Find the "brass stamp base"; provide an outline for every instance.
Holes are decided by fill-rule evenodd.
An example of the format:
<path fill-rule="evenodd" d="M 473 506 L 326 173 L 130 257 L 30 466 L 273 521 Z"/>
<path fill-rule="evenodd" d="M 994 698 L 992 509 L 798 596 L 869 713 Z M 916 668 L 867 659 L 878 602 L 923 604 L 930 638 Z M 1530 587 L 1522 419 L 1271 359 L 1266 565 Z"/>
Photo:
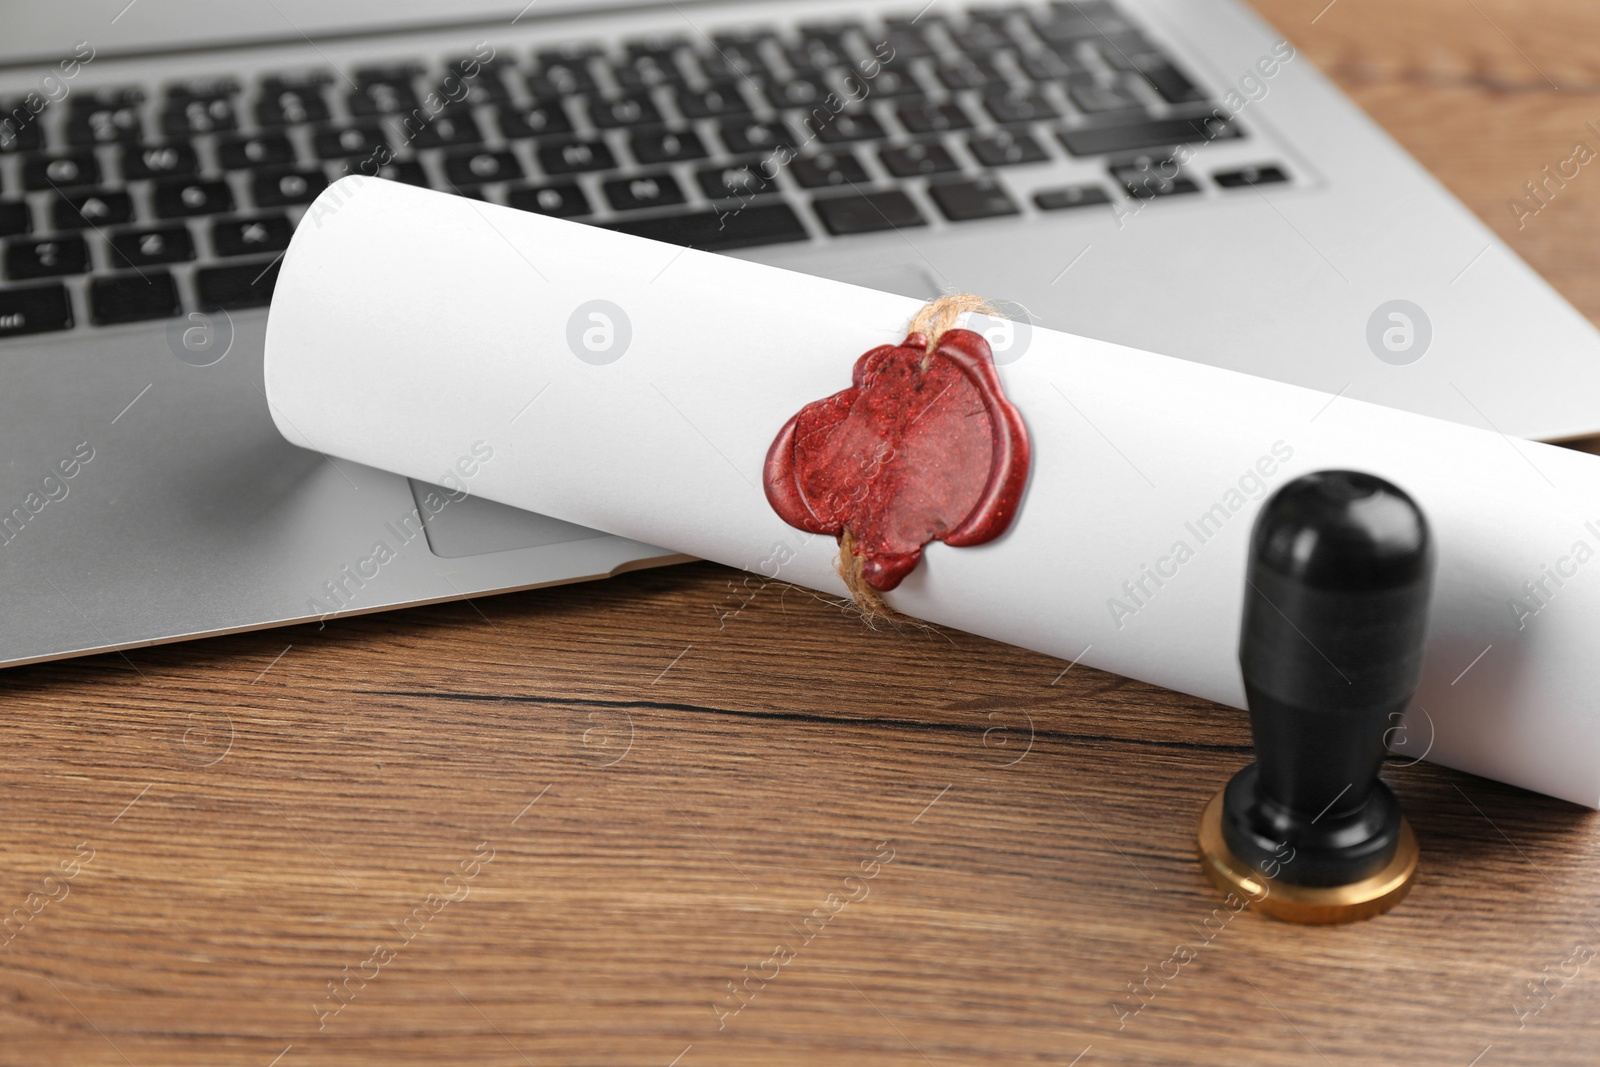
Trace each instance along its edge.
<path fill-rule="evenodd" d="M 1360 881 L 1344 886 L 1308 887 L 1267 879 L 1236 858 L 1226 846 L 1222 832 L 1223 793 L 1219 791 L 1205 807 L 1198 826 L 1198 852 L 1204 873 L 1219 888 L 1251 901 L 1252 909 L 1280 920 L 1310 924 L 1330 924 L 1356 921 L 1380 915 L 1399 903 L 1409 891 L 1417 868 L 1419 849 L 1410 824 L 1402 819 L 1399 845 L 1393 858 L 1384 869 Z"/>

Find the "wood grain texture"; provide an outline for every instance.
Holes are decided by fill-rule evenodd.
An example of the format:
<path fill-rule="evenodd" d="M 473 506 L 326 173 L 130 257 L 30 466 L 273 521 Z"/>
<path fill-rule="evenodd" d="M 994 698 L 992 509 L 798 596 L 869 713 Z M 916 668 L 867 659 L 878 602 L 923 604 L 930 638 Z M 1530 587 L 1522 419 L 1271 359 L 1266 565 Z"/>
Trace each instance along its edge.
<path fill-rule="evenodd" d="M 1592 1064 L 1600 1022 L 1600 941 L 1595 817 L 1570 805 L 1424 764 L 1388 768 L 1423 844 L 1423 871 L 1412 897 L 1388 917 L 1347 928 L 1297 928 L 1222 909 L 1192 859 L 1193 824 L 1207 798 L 1250 756 L 1247 722 L 1235 711 L 956 632 L 906 625 L 869 630 L 834 602 L 703 563 L 587 584 L 0 673 L 7 757 L 0 764 L 0 920 L 0 1065 L 667 1064 L 1452 1064 Z M 1585 178 L 1519 233 L 1503 204 L 1600 109 L 1600 13 L 1572 2 L 1339 0 L 1313 24 L 1322 2 L 1263 0 L 1260 8 L 1586 313 L 1600 318 L 1600 177 Z"/>

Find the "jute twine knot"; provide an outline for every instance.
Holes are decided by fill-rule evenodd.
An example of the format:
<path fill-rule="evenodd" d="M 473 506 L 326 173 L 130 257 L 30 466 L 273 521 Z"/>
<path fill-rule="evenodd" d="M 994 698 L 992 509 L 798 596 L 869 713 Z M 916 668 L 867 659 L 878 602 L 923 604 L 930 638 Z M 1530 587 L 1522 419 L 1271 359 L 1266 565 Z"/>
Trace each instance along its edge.
<path fill-rule="evenodd" d="M 926 338 L 925 355 L 918 368 L 925 372 L 930 364 L 932 355 L 945 332 L 952 328 L 963 314 L 978 313 L 999 317 L 1000 313 L 987 299 L 971 294 L 950 294 L 926 303 L 912 318 L 907 327 L 907 334 L 920 333 Z"/>
<path fill-rule="evenodd" d="M 963 314 L 978 313 L 999 317 L 999 312 L 990 302 L 979 296 L 961 293 L 943 296 L 926 304 L 912 317 L 907 326 L 907 335 L 920 334 L 925 338 L 925 351 L 918 370 L 925 372 L 938 345 L 947 331 L 954 327 Z M 854 533 L 847 525 L 842 532 L 835 567 L 866 623 L 870 625 L 879 620 L 892 620 L 900 617 L 866 581 L 863 572 L 864 560 Z"/>

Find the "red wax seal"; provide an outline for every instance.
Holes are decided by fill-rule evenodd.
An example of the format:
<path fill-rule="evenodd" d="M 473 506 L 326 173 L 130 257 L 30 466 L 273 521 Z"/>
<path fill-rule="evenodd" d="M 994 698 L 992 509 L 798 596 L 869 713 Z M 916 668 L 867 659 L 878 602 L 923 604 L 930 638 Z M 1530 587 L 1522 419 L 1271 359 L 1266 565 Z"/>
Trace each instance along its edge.
<path fill-rule="evenodd" d="M 996 538 L 1009 527 L 1019 504 L 1029 465 L 1029 440 L 1019 412 L 1005 397 L 988 344 L 981 335 L 961 328 L 946 331 L 930 356 L 924 334 L 913 332 L 902 344 L 882 346 L 866 353 L 855 363 L 852 387 L 806 406 L 783 426 L 769 450 L 764 468 L 764 490 L 774 510 L 790 525 L 815 533 L 852 536 L 865 583 L 877 591 L 891 591 L 917 566 L 926 543 L 939 539 L 952 546 L 978 545 Z"/>

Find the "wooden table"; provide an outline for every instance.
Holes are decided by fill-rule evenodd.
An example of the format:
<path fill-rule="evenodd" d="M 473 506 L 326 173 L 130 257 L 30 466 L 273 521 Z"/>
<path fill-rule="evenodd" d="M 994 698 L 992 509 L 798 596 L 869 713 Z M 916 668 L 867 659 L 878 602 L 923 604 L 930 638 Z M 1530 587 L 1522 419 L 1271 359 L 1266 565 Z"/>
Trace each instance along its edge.
<path fill-rule="evenodd" d="M 1600 1054 L 1597 821 L 1586 810 L 1425 764 L 1388 769 L 1423 842 L 1423 873 L 1411 899 L 1385 919 L 1346 928 L 1298 928 L 1222 911 L 1192 859 L 1193 823 L 1204 801 L 1250 756 L 1246 720 L 1235 711 L 959 633 L 907 625 L 869 629 L 834 602 L 699 563 L 591 584 L 5 672 L 1 912 L 26 909 L 0 937 L 0 1064 L 681 1064 L 1430 1064 L 1593 1063 Z M 1261 0 L 1262 11 L 1589 316 L 1600 317 L 1600 180 L 1577 181 L 1520 232 L 1505 202 L 1600 116 L 1600 11 L 1560 0 Z"/>

